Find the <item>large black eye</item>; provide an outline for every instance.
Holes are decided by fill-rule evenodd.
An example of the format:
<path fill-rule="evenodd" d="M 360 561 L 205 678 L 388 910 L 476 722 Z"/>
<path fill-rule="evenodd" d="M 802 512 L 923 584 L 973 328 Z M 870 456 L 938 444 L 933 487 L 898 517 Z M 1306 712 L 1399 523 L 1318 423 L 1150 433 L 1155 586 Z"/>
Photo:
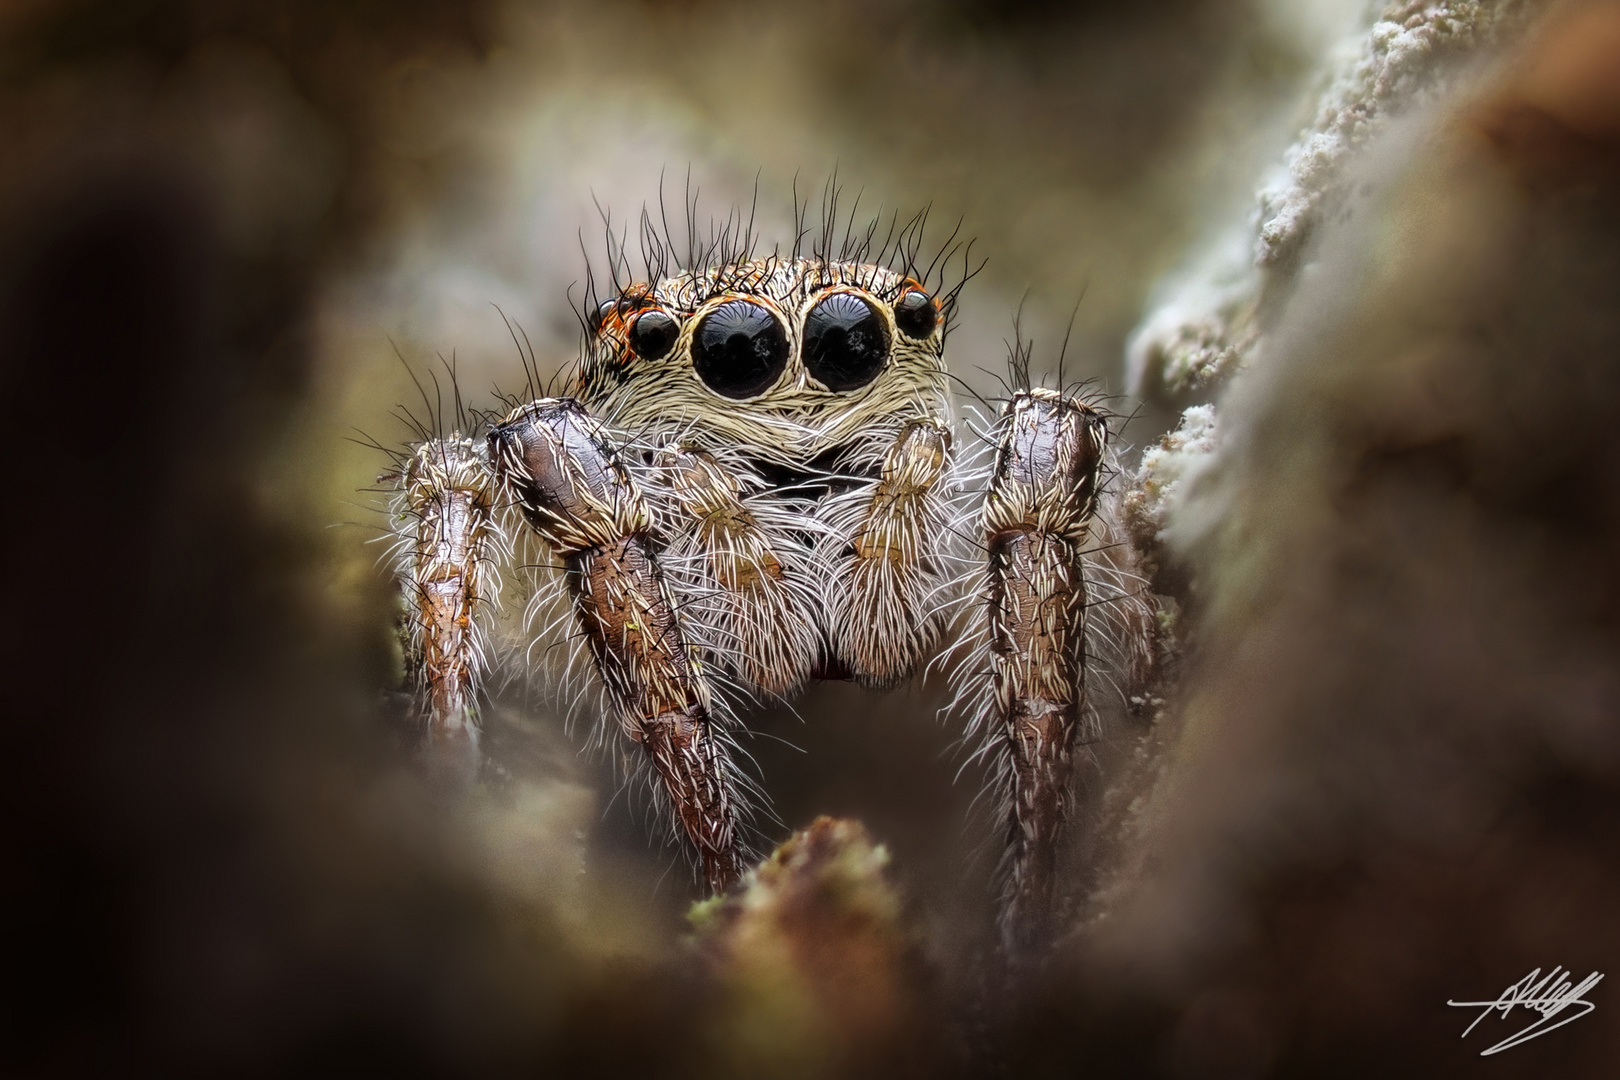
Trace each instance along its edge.
<path fill-rule="evenodd" d="M 931 335 L 937 323 L 937 311 L 931 297 L 919 290 L 911 290 L 900 298 L 894 309 L 896 323 L 902 332 L 913 339 L 925 339 Z"/>
<path fill-rule="evenodd" d="M 650 360 L 660 359 L 667 355 L 679 335 L 679 326 L 673 319 L 662 311 L 650 310 L 639 315 L 631 326 L 628 337 L 630 346 L 638 356 Z"/>
<path fill-rule="evenodd" d="M 735 399 L 750 398 L 762 393 L 775 383 L 785 368 L 788 355 L 787 334 L 781 322 L 766 308 L 756 303 L 740 299 L 724 302 L 702 318 L 693 335 L 692 352 L 695 370 L 704 383 L 720 395 Z"/>
<path fill-rule="evenodd" d="M 883 370 L 889 356 L 890 336 L 884 320 L 873 304 L 858 295 L 841 292 L 829 294 L 812 308 L 805 320 L 803 354 L 804 363 L 811 376 L 834 392 L 852 391 L 867 385 Z"/>

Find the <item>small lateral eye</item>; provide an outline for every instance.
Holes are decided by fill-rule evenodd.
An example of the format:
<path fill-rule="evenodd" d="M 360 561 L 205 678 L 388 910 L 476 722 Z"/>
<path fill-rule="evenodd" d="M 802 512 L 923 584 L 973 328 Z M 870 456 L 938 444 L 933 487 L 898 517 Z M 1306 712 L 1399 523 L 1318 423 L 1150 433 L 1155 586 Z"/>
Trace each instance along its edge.
<path fill-rule="evenodd" d="M 734 400 L 748 399 L 763 393 L 774 385 L 785 369 L 788 357 L 788 343 L 785 327 L 770 310 L 749 300 L 735 299 L 723 303 L 704 315 L 694 331 L 691 351 L 695 371 L 701 380 L 716 393 Z"/>
<path fill-rule="evenodd" d="M 631 349 L 639 356 L 648 360 L 661 359 L 669 353 L 679 335 L 679 324 L 662 310 L 648 310 L 637 316 L 631 326 L 628 337 Z"/>
<path fill-rule="evenodd" d="M 904 294 L 894 306 L 895 323 L 903 333 L 913 339 L 926 339 L 934 332 L 938 319 L 937 310 L 931 297 L 922 291 L 913 289 Z"/>
<path fill-rule="evenodd" d="M 587 316 L 587 324 L 590 335 L 594 337 L 599 336 L 606 318 L 623 302 L 618 297 L 601 301 Z"/>
<path fill-rule="evenodd" d="M 592 337 L 599 337 L 609 316 L 617 312 L 622 317 L 632 313 L 648 301 L 648 292 L 643 286 L 634 286 L 628 291 L 602 301 L 587 314 L 586 322 L 589 333 Z"/>
<path fill-rule="evenodd" d="M 839 393 L 852 391 L 870 384 L 886 366 L 890 350 L 890 333 L 881 314 L 871 302 L 854 293 L 838 292 L 827 295 L 813 306 L 805 319 L 803 341 L 803 360 L 809 374 L 828 389 Z"/>

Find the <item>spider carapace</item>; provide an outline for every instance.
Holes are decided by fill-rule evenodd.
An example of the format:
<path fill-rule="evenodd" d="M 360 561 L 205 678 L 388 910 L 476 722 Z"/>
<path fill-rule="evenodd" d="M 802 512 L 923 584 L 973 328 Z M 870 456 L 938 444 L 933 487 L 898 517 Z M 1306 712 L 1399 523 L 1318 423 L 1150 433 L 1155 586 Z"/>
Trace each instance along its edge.
<path fill-rule="evenodd" d="M 1149 610 L 1115 535 L 1107 415 L 1077 394 L 1022 385 L 956 435 L 944 352 L 956 291 L 925 285 L 930 276 L 855 260 L 739 257 L 621 289 L 587 313 L 584 353 L 566 395 L 519 402 L 478 440 L 457 434 L 424 440 L 407 454 L 393 517 L 411 635 L 410 662 L 431 737 L 476 741 L 477 698 L 485 660 L 482 619 L 516 532 L 539 538 L 553 572 L 539 587 L 559 598 L 557 618 L 529 620 L 541 645 L 573 637 L 606 722 L 637 747 L 658 798 L 710 890 L 726 891 L 746 867 L 738 821 L 748 812 L 730 741 L 740 716 L 759 695 L 789 696 L 812 678 L 849 678 L 877 690 L 913 676 L 936 656 L 953 672 L 956 713 L 994 760 L 1008 857 L 1002 921 L 1009 947 L 1038 941 L 1048 930 L 1059 838 L 1071 805 L 1071 753 L 1096 724 L 1087 679 L 1139 667 L 1148 647 Z"/>

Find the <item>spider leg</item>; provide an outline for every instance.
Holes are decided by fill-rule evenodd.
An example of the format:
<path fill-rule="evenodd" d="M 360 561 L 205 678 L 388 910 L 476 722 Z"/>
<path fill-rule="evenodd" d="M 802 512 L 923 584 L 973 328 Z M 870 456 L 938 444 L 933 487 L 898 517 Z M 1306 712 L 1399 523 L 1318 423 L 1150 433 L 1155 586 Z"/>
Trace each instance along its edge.
<path fill-rule="evenodd" d="M 1086 715 L 1085 680 L 1087 587 L 1083 569 L 1106 447 L 1106 422 L 1088 406 L 1051 391 L 1036 389 L 1015 394 L 998 427 L 997 461 L 981 517 L 988 553 L 986 606 L 992 691 L 984 724 L 1007 766 L 1002 777 L 1010 871 L 1001 919 L 1006 952 L 1013 957 L 1044 941 L 1049 931 L 1058 841 L 1071 805 L 1072 748 Z"/>
<path fill-rule="evenodd" d="M 408 637 L 407 660 L 427 722 L 428 745 L 463 752 L 469 763 L 476 763 L 478 733 L 477 698 L 486 665 L 482 612 L 496 591 L 493 562 L 505 545 L 492 511 L 497 486 L 482 444 L 456 434 L 420 443 L 405 464 L 390 515 L 396 534 L 395 552 L 397 572 L 404 593 Z"/>
<path fill-rule="evenodd" d="M 501 482 L 528 521 L 566 568 L 576 615 L 625 734 L 643 747 L 683 832 L 698 855 L 706 882 L 714 892 L 724 892 L 739 876 L 731 766 L 712 717 L 711 689 L 687 638 L 654 553 L 647 501 L 629 473 L 613 458 L 592 418 L 571 399 L 545 399 L 520 407 L 490 432 L 490 449 Z"/>
<path fill-rule="evenodd" d="M 837 534 L 847 538 L 830 579 L 828 633 L 834 656 L 865 684 L 882 687 L 911 674 L 926 657 L 941 629 L 937 596 L 943 576 L 938 557 L 949 522 L 949 506 L 940 482 L 949 468 L 951 439 L 948 427 L 929 416 L 908 421 L 885 451 L 878 483 L 852 493 L 858 501 L 839 498 L 829 518 Z"/>

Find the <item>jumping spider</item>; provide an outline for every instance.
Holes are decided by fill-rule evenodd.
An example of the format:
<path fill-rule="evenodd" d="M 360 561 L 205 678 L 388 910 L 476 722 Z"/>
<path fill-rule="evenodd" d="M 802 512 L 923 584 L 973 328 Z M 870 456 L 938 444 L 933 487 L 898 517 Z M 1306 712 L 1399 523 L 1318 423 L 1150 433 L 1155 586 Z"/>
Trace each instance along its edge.
<path fill-rule="evenodd" d="M 1152 613 L 1115 527 L 1107 414 L 1080 394 L 1030 386 L 1026 350 L 1005 400 L 955 436 L 944 349 L 966 261 L 953 289 L 915 261 L 921 219 L 876 245 L 872 229 L 834 248 L 827 233 L 805 254 L 758 256 L 729 228 L 678 266 L 644 217 L 645 275 L 633 282 L 617 257 L 610 296 L 587 302 L 584 351 L 564 395 L 514 397 L 479 439 L 456 433 L 426 438 L 403 455 L 391 520 L 410 633 L 409 660 L 431 740 L 476 747 L 478 691 L 486 669 L 483 618 L 497 591 L 493 575 L 524 528 L 544 546 L 530 626 L 553 597 L 561 610 L 535 637 L 539 647 L 572 637 L 602 709 L 649 767 L 651 785 L 710 891 L 728 890 L 749 862 L 738 824 L 747 809 L 729 741 L 741 707 L 763 695 L 789 696 L 813 679 L 848 679 L 878 690 L 913 676 L 933 657 L 952 670 L 956 712 L 995 762 L 1008 861 L 1001 925 L 1009 949 L 1041 940 L 1050 916 L 1057 842 L 1070 806 L 1072 748 L 1095 734 L 1087 660 L 1128 681 L 1146 665 Z"/>

